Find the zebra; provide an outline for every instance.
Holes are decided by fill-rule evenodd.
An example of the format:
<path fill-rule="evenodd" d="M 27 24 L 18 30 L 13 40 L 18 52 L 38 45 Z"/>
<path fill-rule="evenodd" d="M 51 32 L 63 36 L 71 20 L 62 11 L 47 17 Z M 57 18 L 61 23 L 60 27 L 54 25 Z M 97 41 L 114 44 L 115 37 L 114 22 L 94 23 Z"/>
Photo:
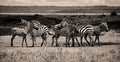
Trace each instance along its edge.
<path fill-rule="evenodd" d="M 53 37 L 52 38 L 52 44 L 51 45 L 55 44 L 54 43 L 54 38 L 56 42 L 56 46 L 59 46 L 58 41 L 59 37 L 63 35 L 64 36 L 66 37 L 66 47 L 71 45 L 69 43 L 69 42 L 72 37 L 72 42 L 73 40 L 72 45 L 73 47 L 74 45 L 74 38 L 75 38 L 78 44 L 79 45 L 80 45 L 77 39 L 74 35 L 75 26 L 71 24 L 65 23 L 67 24 L 63 24 L 59 23 L 61 24 L 57 24 L 52 27 L 52 29 L 54 33 Z"/>
<path fill-rule="evenodd" d="M 108 27 L 107 23 L 101 23 L 101 24 L 97 26 L 89 25 L 81 25 L 77 26 L 77 30 L 79 33 L 81 42 L 81 46 L 82 44 L 83 46 L 82 41 L 83 36 L 84 38 L 87 42 L 89 46 L 90 44 L 88 40 L 87 41 L 87 36 L 89 36 L 90 40 L 90 41 L 92 44 L 93 47 L 95 45 L 93 44 L 97 41 L 96 40 L 98 40 L 98 45 L 100 45 L 99 37 L 101 32 L 106 31 L 107 32 L 108 31 Z M 95 35 L 95 40 L 96 41 L 94 41 L 92 36 Z"/>
<path fill-rule="evenodd" d="M 107 23 L 101 23 L 101 24 L 97 26 L 93 26 L 93 35 L 95 35 L 95 39 L 94 44 L 98 39 L 98 44 L 100 47 L 100 41 L 99 37 L 102 31 L 103 33 L 104 31 L 107 32 L 109 31 Z"/>
<path fill-rule="evenodd" d="M 42 43 L 47 42 L 47 37 L 50 33 L 49 34 L 49 30 L 47 26 L 40 23 L 39 21 L 35 20 L 31 20 L 31 22 L 35 25 L 37 25 L 39 29 L 38 30 L 32 29 L 30 30 L 30 34 L 32 38 L 33 44 L 32 42 L 32 47 L 34 47 L 34 42 L 36 45 L 36 37 L 42 37 L 42 41 L 43 40 L 41 44 L 42 47 L 43 45 L 44 44 Z"/>
<path fill-rule="evenodd" d="M 94 41 L 93 40 L 92 38 L 93 30 L 93 26 L 91 25 L 77 25 L 76 28 L 77 32 L 78 31 L 80 38 L 81 44 L 83 47 L 83 41 L 82 43 L 83 36 L 86 41 L 87 41 L 88 45 L 90 45 L 89 41 L 87 39 L 88 34 L 89 36 L 90 42 Z M 93 44 L 93 43 L 92 42 L 92 44 Z"/>
<path fill-rule="evenodd" d="M 31 28 L 37 29 L 37 26 L 33 25 L 31 25 L 31 23 L 23 19 L 22 18 L 20 24 L 25 24 L 25 26 L 23 28 L 15 27 L 11 29 L 11 36 L 12 34 L 11 41 L 11 45 L 13 48 L 13 40 L 14 40 L 16 36 L 22 36 L 23 40 L 22 38 L 22 47 L 23 45 L 24 40 L 26 44 L 27 47 L 28 45 L 27 46 L 27 41 L 26 37 L 28 33 Z"/>

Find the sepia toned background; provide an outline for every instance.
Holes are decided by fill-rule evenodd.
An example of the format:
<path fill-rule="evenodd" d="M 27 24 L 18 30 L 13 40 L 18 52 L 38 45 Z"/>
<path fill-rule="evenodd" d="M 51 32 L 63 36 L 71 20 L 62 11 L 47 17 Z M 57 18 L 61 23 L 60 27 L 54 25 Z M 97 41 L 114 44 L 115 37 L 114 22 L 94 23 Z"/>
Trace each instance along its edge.
<path fill-rule="evenodd" d="M 56 0 L 25 0 L 27 1 L 21 0 L 1 0 L 0 5 L 4 5 L 17 6 L 89 6 L 98 5 L 102 5 L 115 6 L 119 6 L 120 4 L 119 5 L 120 1 L 120 0 L 114 0 L 116 1 L 112 0 L 58 0 L 60 1 Z"/>
<path fill-rule="evenodd" d="M 120 16 L 120 0 L 0 0 L 0 62 L 120 62 Z M 42 41 L 41 37 L 37 37 L 37 42 L 35 47 L 31 47 L 32 43 L 32 41 L 30 35 L 27 36 L 28 47 L 27 48 L 24 44 L 24 47 L 21 46 L 22 42 L 22 37 L 17 36 L 14 40 L 14 47 L 11 47 L 10 43 L 11 39 L 11 29 L 14 27 L 18 27 L 22 26 L 20 24 L 21 19 L 24 19 L 28 21 L 32 20 L 36 20 L 41 22 L 40 23 L 45 25 L 49 27 L 60 23 L 64 17 L 65 16 L 67 16 L 69 21 L 67 21 L 68 23 L 73 24 L 77 23 L 80 24 L 85 24 L 98 25 L 98 24 L 103 22 L 107 22 L 109 29 L 109 31 L 100 36 L 101 46 L 98 46 L 97 42 L 94 47 L 87 45 L 85 40 L 83 40 L 83 44 L 84 42 L 85 46 L 78 46 L 76 42 L 75 43 L 75 47 L 66 47 L 65 44 L 65 36 L 61 36 L 58 41 L 58 42 L 60 45 L 59 47 L 51 46 L 52 40 L 52 35 L 50 35 L 48 36 L 48 40 L 46 44 L 46 47 L 45 44 L 42 48 L 40 45 L 42 42 Z M 78 39 L 81 37 L 77 37 Z M 71 41 L 70 41 L 71 43 L 73 42 Z"/>

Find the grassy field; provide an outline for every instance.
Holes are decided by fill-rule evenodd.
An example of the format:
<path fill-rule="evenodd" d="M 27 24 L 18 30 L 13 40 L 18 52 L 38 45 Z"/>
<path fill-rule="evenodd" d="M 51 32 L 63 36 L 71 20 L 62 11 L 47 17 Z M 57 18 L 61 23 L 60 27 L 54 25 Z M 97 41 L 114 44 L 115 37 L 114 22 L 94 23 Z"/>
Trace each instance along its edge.
<path fill-rule="evenodd" d="M 113 31 L 110 31 L 105 34 L 105 35 L 100 37 L 100 39 L 102 43 L 103 44 L 99 47 L 97 44 L 93 47 L 89 46 L 85 45 L 87 46 L 80 46 L 79 48 L 77 44 L 74 44 L 77 46 L 73 47 L 65 47 L 64 42 L 65 44 L 65 37 L 60 37 L 59 42 L 60 46 L 59 47 L 55 47 L 50 45 L 52 41 L 51 40 L 51 36 L 48 37 L 48 42 L 47 40 L 46 46 L 40 47 L 41 41 L 42 43 L 41 38 L 37 37 L 37 40 L 36 47 L 30 47 L 32 42 L 33 41 L 31 41 L 29 36 L 27 36 L 27 39 L 29 47 L 25 47 L 25 44 L 24 47 L 21 47 L 21 37 L 16 37 L 14 41 L 14 46 L 16 47 L 11 47 L 10 44 L 10 40 L 11 36 L 0 36 L 0 62 L 120 62 L 120 33 L 117 33 Z M 84 44 L 86 44 L 85 40 L 84 39 Z"/>
<path fill-rule="evenodd" d="M 86 46 L 78 46 L 75 42 L 75 47 L 65 47 L 65 37 L 60 37 L 59 42 L 60 46 L 58 47 L 51 46 L 52 41 L 51 40 L 52 35 L 48 37 L 48 42 L 47 40 L 46 46 L 40 47 L 41 42 L 42 42 L 41 38 L 37 37 L 37 40 L 36 47 L 31 47 L 32 43 L 32 42 L 28 34 L 27 39 L 29 47 L 26 47 L 24 44 L 24 47 L 21 47 L 22 39 L 22 37 L 16 37 L 14 41 L 14 46 L 16 47 L 12 47 L 10 46 L 10 42 L 11 36 L 9 35 L 12 27 L 18 27 L 21 18 L 28 20 L 35 19 L 39 21 L 43 24 L 48 25 L 52 25 L 58 23 L 62 20 L 64 15 L 47 15 L 43 16 L 39 15 L 35 16 L 37 15 L 0 15 L 0 62 L 120 62 L 120 34 L 119 30 L 116 34 L 116 31 L 110 31 L 105 34 L 105 35 L 100 37 L 101 43 L 102 45 L 99 47 L 96 42 L 95 47 L 87 46 L 85 40 L 83 41 L 85 45 Z M 98 21 L 101 20 L 103 21 L 101 22 L 105 22 L 106 20 L 107 17 L 108 19 L 108 21 L 120 21 L 119 18 L 120 20 L 119 16 L 112 17 L 108 16 L 101 18 L 101 16 L 91 15 L 93 16 L 87 16 L 83 17 L 83 15 L 69 15 L 70 19 L 69 19 L 72 24 L 72 22 L 79 23 L 97 23 L 102 21 Z M 92 19 L 89 19 L 90 18 Z"/>

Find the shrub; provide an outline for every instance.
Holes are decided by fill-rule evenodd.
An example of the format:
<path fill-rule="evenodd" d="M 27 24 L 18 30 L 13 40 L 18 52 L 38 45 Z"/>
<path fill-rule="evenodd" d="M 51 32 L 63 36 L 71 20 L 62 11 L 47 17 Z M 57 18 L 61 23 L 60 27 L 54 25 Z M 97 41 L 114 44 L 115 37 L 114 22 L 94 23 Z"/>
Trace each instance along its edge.
<path fill-rule="evenodd" d="M 113 11 L 111 13 L 112 18 L 113 16 L 117 16 L 117 12 Z"/>

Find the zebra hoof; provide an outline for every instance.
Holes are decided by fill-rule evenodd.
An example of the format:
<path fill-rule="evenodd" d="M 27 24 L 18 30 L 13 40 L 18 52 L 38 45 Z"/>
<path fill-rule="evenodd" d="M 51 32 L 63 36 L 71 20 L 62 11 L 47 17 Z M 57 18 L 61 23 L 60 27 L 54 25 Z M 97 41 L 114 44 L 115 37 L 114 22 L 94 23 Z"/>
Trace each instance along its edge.
<path fill-rule="evenodd" d="M 12 44 L 11 47 L 14 47 Z"/>
<path fill-rule="evenodd" d="M 56 44 L 56 47 L 59 47 L 59 44 Z"/>
<path fill-rule="evenodd" d="M 43 46 L 42 44 L 41 47 Z"/>
<path fill-rule="evenodd" d="M 68 45 L 65 46 L 68 47 Z"/>
<path fill-rule="evenodd" d="M 65 43 L 66 47 L 70 47 L 70 45 L 66 43 L 66 45 Z"/>
<path fill-rule="evenodd" d="M 70 45 L 65 46 L 68 47 L 70 47 Z"/>
<path fill-rule="evenodd" d="M 53 46 L 52 44 L 51 47 Z"/>
<path fill-rule="evenodd" d="M 100 46 L 102 45 L 98 44 L 100 48 Z"/>
<path fill-rule="evenodd" d="M 94 47 L 93 43 L 91 46 Z"/>
<path fill-rule="evenodd" d="M 82 43 L 81 46 L 84 46 Z"/>
<path fill-rule="evenodd" d="M 88 45 L 91 45 L 89 42 Z"/>
<path fill-rule="evenodd" d="M 73 44 L 71 47 L 75 47 Z"/>
<path fill-rule="evenodd" d="M 34 47 L 34 45 L 30 46 L 33 47 Z"/>
<path fill-rule="evenodd" d="M 80 46 L 80 44 L 77 45 Z"/>
<path fill-rule="evenodd" d="M 73 46 L 72 46 L 70 47 L 75 47 Z"/>
<path fill-rule="evenodd" d="M 13 44 L 9 44 L 11 45 L 12 48 L 13 46 Z"/>

